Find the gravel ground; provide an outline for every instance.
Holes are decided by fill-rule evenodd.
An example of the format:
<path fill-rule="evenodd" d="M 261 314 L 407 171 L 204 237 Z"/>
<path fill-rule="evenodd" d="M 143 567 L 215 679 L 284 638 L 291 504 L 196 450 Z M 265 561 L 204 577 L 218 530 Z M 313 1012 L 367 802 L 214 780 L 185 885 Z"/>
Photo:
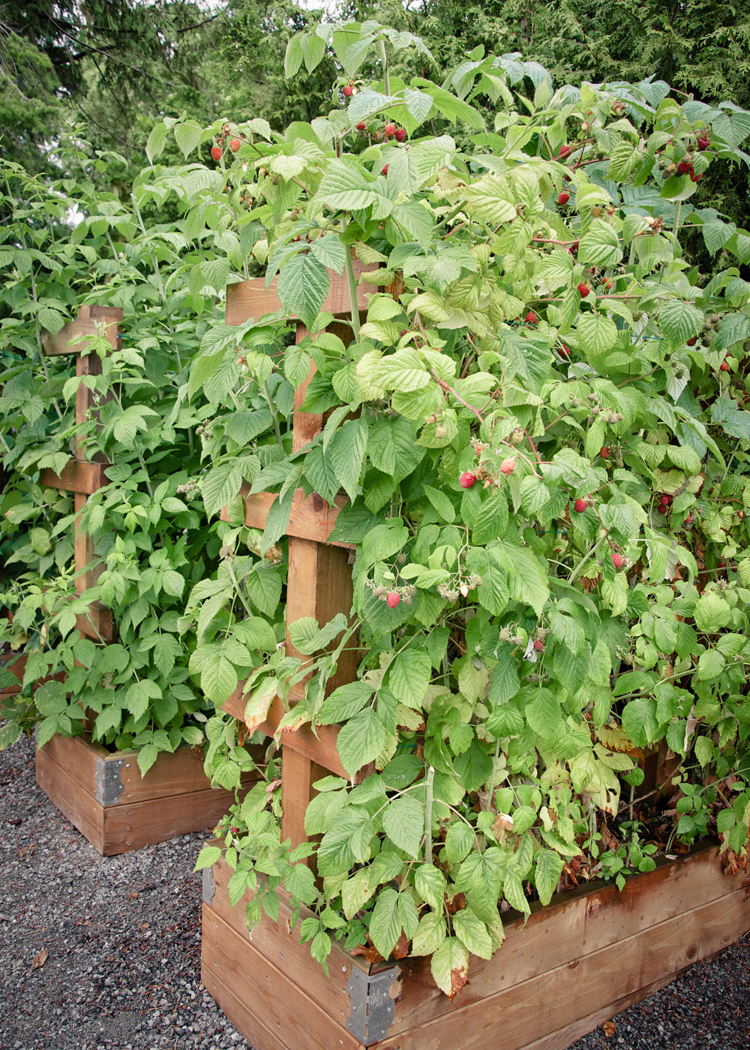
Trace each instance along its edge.
<path fill-rule="evenodd" d="M 34 744 L 27 740 L 0 754 L 0 875 L 4 892 L 0 898 L 0 1050 L 218 1050 L 248 1047 L 200 985 L 200 879 L 191 872 L 202 835 L 190 835 L 157 846 L 111 858 L 102 858 L 34 785 Z M 695 965 L 680 980 L 615 1019 L 613 1032 L 600 1028 L 574 1045 L 573 1050 L 706 1050 L 746 1050 L 750 1045 L 750 938 L 746 938 L 710 962 Z M 34 959 L 46 951 L 45 963 L 33 969 Z"/>

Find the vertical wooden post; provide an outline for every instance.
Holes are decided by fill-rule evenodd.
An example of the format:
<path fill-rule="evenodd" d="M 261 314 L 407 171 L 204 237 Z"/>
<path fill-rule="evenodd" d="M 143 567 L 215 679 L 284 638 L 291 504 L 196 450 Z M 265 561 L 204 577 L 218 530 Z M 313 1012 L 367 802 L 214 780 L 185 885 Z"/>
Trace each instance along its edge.
<path fill-rule="evenodd" d="M 303 617 L 314 617 L 321 627 L 339 612 L 349 613 L 352 605 L 353 590 L 347 550 L 292 536 L 288 540 L 288 578 L 291 583 L 287 590 L 287 624 Z M 282 840 L 290 838 L 293 847 L 306 840 L 304 821 L 306 809 L 315 792 L 312 785 L 328 773 L 308 758 L 284 745 L 282 768 Z M 308 378 L 295 390 L 293 426 L 293 450 L 297 451 L 312 440 L 323 428 L 325 416 L 301 411 L 309 384 L 315 372 L 312 362 Z M 353 680 L 359 658 L 355 652 L 343 653 L 336 673 L 328 683 L 327 692 L 331 692 L 341 684 Z M 286 654 L 306 659 L 293 646 L 287 631 Z M 304 697 L 304 682 L 292 687 L 291 699 Z M 307 335 L 307 330 L 299 324 L 296 337 L 297 344 Z"/>
<path fill-rule="evenodd" d="M 74 528 L 74 562 L 78 574 L 75 583 L 78 594 L 95 585 L 102 571 L 101 565 L 86 572 L 80 572 L 94 559 L 94 546 L 92 540 L 80 527 L 80 518 L 89 496 L 77 492 L 74 497 L 76 516 Z M 123 309 L 107 306 L 81 306 L 78 312 L 78 320 L 100 320 L 105 322 L 103 333 L 113 350 L 121 347 L 120 327 L 123 317 Z M 81 631 L 97 640 L 112 640 L 113 626 L 111 612 L 99 606 L 91 609 L 94 628 L 84 617 L 78 617 L 77 625 Z M 77 426 L 87 421 L 96 403 L 94 393 L 81 383 L 77 391 L 75 415 Z M 82 354 L 79 350 L 76 354 L 76 376 L 99 375 L 102 371 L 102 360 L 96 353 Z M 76 437 L 75 459 L 79 462 L 87 462 L 83 441 Z M 96 462 L 105 463 L 107 459 L 100 453 L 96 453 L 92 460 Z"/>

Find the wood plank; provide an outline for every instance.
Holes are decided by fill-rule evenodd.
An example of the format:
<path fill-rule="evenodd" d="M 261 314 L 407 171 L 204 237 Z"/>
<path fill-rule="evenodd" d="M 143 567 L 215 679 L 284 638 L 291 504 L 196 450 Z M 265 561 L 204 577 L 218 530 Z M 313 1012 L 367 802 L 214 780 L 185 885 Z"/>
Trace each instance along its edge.
<path fill-rule="evenodd" d="M 275 277 L 266 290 L 264 277 L 228 285 L 226 289 L 226 307 L 225 324 L 230 325 L 240 325 L 252 317 L 256 320 L 269 313 L 275 313 L 283 308 L 277 293 L 278 277 Z M 329 269 L 330 290 L 320 310 L 335 315 L 344 315 L 352 313 L 346 276 L 340 276 Z M 360 311 L 367 311 L 369 296 L 379 291 L 378 287 L 367 283 L 358 283 L 357 288 L 357 303 Z M 355 279 L 372 267 L 363 265 L 355 258 L 353 264 Z"/>
<path fill-rule="evenodd" d="M 558 895 L 550 906 L 532 905 L 532 914 L 525 926 L 520 918 L 505 921 L 506 941 L 491 961 L 471 957 L 470 983 L 452 1003 L 436 988 L 430 972 L 429 960 L 405 960 L 400 964 L 404 973 L 402 1001 L 391 1034 L 458 1011 L 469 1005 L 562 965 L 573 964 L 580 958 L 720 897 L 742 886 L 747 877 L 743 873 L 727 878 L 724 874 L 717 848 L 713 845 L 677 862 L 664 862 L 655 871 L 628 879 L 622 894 L 614 884 L 596 883 L 576 891 Z"/>
<path fill-rule="evenodd" d="M 92 494 L 109 483 L 104 473 L 107 464 L 85 462 L 78 460 L 71 460 L 59 476 L 50 469 L 45 467 L 40 473 L 40 485 L 71 492 L 88 495 Z"/>
<path fill-rule="evenodd" d="M 349 502 L 345 493 L 340 493 L 331 507 L 319 494 L 315 493 L 306 498 L 303 488 L 298 488 L 295 493 L 285 535 L 325 543 L 329 542 L 328 538 L 334 527 L 340 510 Z M 262 493 L 250 494 L 250 486 L 244 481 L 239 492 L 245 504 L 245 525 L 250 528 L 263 529 L 271 506 L 277 498 L 276 493 Z M 332 545 L 354 550 L 356 545 L 335 540 Z M 225 506 L 220 513 L 221 520 L 229 521 L 229 510 Z"/>
<path fill-rule="evenodd" d="M 234 801 L 234 793 L 218 789 L 208 789 L 142 801 L 134 804 L 112 805 L 104 808 L 104 842 L 103 855 L 110 856 L 168 840 L 179 835 L 212 829 L 226 813 Z"/>
<path fill-rule="evenodd" d="M 109 752 L 91 740 L 88 734 L 83 734 L 73 737 L 63 737 L 57 734 L 36 752 L 38 766 L 40 756 L 47 756 L 52 760 L 74 781 L 79 789 L 94 799 L 96 794 L 96 779 L 97 761 L 108 758 Z"/>
<path fill-rule="evenodd" d="M 284 746 L 297 752 L 330 772 L 348 779 L 348 775 L 341 763 L 336 746 L 338 728 L 331 726 L 319 726 L 317 738 L 308 724 L 293 732 L 284 732 Z M 270 707 L 267 719 L 259 727 L 260 731 L 268 736 L 274 736 L 285 710 L 282 700 L 277 696 Z M 242 690 L 244 683 L 240 683 L 234 693 L 222 706 L 222 710 L 243 722 L 246 703 Z"/>
<path fill-rule="evenodd" d="M 201 981 L 206 989 L 233 1025 L 256 1050 L 288 1050 L 287 1046 L 258 1019 L 245 1002 L 241 1002 L 204 963 L 201 968 Z"/>
<path fill-rule="evenodd" d="M 83 319 L 79 318 L 64 325 L 54 336 L 46 330 L 42 329 L 42 342 L 45 356 L 57 356 L 79 354 L 87 349 L 93 338 L 104 335 L 106 327 L 101 321 Z"/>
<path fill-rule="evenodd" d="M 11 672 L 18 680 L 18 684 L 13 686 L 4 687 L 0 692 L 3 695 L 11 695 L 21 691 L 25 669 L 28 658 L 27 654 L 18 654 L 11 651 L 0 654 L 0 667 Z"/>
<path fill-rule="evenodd" d="M 42 749 L 36 754 L 36 782 L 38 786 L 64 815 L 99 852 L 103 854 L 104 844 L 103 809 L 92 796 L 83 790 L 79 782 L 63 769 Z"/>
<path fill-rule="evenodd" d="M 375 1045 L 382 1050 L 484 1050 L 493 1033 L 502 1032 L 502 1050 L 518 1050 L 626 997 L 643 990 L 713 952 L 731 944 L 750 929 L 750 911 L 747 888 L 739 888 L 718 899 L 650 927 L 626 939 L 618 940 L 609 946 L 437 1018 L 389 1037 Z M 499 967 L 505 948 L 501 948 L 494 961 Z M 398 1003 L 395 1017 L 401 1018 Z"/>
<path fill-rule="evenodd" d="M 309 944 L 301 944 L 299 940 L 299 923 L 290 934 L 288 927 L 292 910 L 288 895 L 279 890 L 280 901 L 279 922 L 274 922 L 264 914 L 260 924 L 249 934 L 245 923 L 245 906 L 254 896 L 248 892 L 234 909 L 230 905 L 227 886 L 233 871 L 224 860 L 213 866 L 214 895 L 210 906 L 212 913 L 218 915 L 244 940 L 249 940 L 259 953 L 273 961 L 283 959 L 283 969 L 288 978 L 331 1014 L 346 1019 L 350 1011 L 350 997 L 346 985 L 353 968 L 369 973 L 369 966 L 360 959 L 352 959 L 340 945 L 334 944 L 328 958 L 329 978 L 320 965 L 311 958 Z M 300 921 L 313 913 L 303 906 L 300 916 Z"/>
<path fill-rule="evenodd" d="M 527 1045 L 523 1050 L 567 1050 L 576 1041 L 598 1028 L 602 1023 L 652 995 L 669 984 L 688 969 L 683 968 L 644 987 L 564 1027 Z"/>
<path fill-rule="evenodd" d="M 361 1050 L 361 1045 L 344 1026 L 346 1018 L 323 1009 L 286 975 L 283 957 L 279 959 L 278 967 L 256 950 L 248 939 L 241 937 L 208 907 L 203 905 L 202 956 L 204 983 L 211 973 L 241 1002 L 251 1003 L 253 1013 L 262 1017 L 265 1027 L 276 1033 L 287 1050 L 331 1050 L 342 1047 L 346 1050 Z M 265 1050 L 262 1046 L 254 1050 Z"/>
<path fill-rule="evenodd" d="M 139 802 L 210 789 L 210 783 L 204 771 L 204 750 L 183 746 L 173 753 L 161 752 L 144 778 L 141 774 L 137 762 L 137 751 L 107 753 L 104 762 L 122 761 L 120 778 L 123 788 L 119 801 L 113 805 L 131 805 Z M 250 772 L 242 775 L 242 784 L 245 791 L 257 781 L 257 773 Z M 263 758 L 263 748 L 252 748 L 257 762 Z M 233 793 L 225 792 L 228 797 Z"/>

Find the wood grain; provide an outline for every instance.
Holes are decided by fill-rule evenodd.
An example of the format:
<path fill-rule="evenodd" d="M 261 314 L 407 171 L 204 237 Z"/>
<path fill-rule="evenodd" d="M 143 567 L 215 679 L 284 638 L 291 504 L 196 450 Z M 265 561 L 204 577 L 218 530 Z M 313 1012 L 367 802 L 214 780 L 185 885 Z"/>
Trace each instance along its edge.
<path fill-rule="evenodd" d="M 277 294 L 278 277 L 275 277 L 266 290 L 264 277 L 228 285 L 226 289 L 226 310 L 225 321 L 227 325 L 240 325 L 252 317 L 257 321 L 266 314 L 275 313 L 283 309 L 281 302 Z M 340 316 L 350 314 L 351 310 L 349 294 L 346 277 L 329 270 L 330 286 L 328 295 L 320 311 Z M 361 282 L 357 287 L 357 303 L 360 311 L 367 311 L 369 297 L 380 289 L 376 286 Z M 355 279 L 369 268 L 353 258 Z"/>
<path fill-rule="evenodd" d="M 353 967 L 367 973 L 370 967 L 359 958 L 353 960 L 345 950 L 335 943 L 328 958 L 329 978 L 320 965 L 312 959 L 309 944 L 299 944 L 299 922 L 291 933 L 287 932 L 292 909 L 288 895 L 279 890 L 280 902 L 279 923 L 274 923 L 264 914 L 260 924 L 249 935 L 245 920 L 245 907 L 254 894 L 247 893 L 234 909 L 230 905 L 227 886 L 232 870 L 224 860 L 213 866 L 214 896 L 210 905 L 212 913 L 219 916 L 244 940 L 249 940 L 257 951 L 272 961 L 277 961 L 289 979 L 343 1024 L 350 1013 L 350 998 L 346 985 Z M 300 921 L 312 913 L 303 906 L 300 916 Z"/>
<path fill-rule="evenodd" d="M 720 897 L 742 886 L 746 877 L 743 873 L 727 878 L 724 874 L 717 848 L 711 845 L 682 860 L 662 863 L 655 871 L 628 880 L 622 893 L 612 884 L 597 883 L 577 891 L 559 895 L 545 908 L 534 904 L 531 917 L 525 926 L 520 918 L 510 922 L 505 916 L 506 941 L 490 961 L 472 957 L 470 965 L 470 983 L 452 1003 L 437 989 L 431 976 L 429 960 L 406 960 L 401 964 L 404 974 L 403 994 L 391 1034 L 461 1010 L 467 1005 L 484 999 L 560 966 L 574 964 L 583 957 Z"/>
<path fill-rule="evenodd" d="M 141 848 L 192 832 L 211 830 L 219 821 L 234 801 L 234 794 L 220 789 L 208 789 L 161 797 L 136 803 L 108 806 L 104 808 L 104 842 L 103 855 L 110 856 Z"/>
<path fill-rule="evenodd" d="M 140 802 L 181 795 L 210 788 L 210 783 L 204 771 L 204 757 L 202 749 L 194 749 L 183 745 L 173 753 L 161 752 L 144 778 L 141 774 L 137 762 L 137 750 L 107 754 L 106 761 L 123 760 L 120 775 L 124 790 L 117 805 L 130 805 Z M 246 791 L 257 779 L 257 773 L 251 772 L 242 775 L 242 786 Z M 225 801 L 225 813 L 233 799 L 233 793 L 214 789 Z M 251 748 L 257 761 L 262 760 L 262 748 Z"/>
<path fill-rule="evenodd" d="M 339 512 L 349 501 L 345 493 L 339 493 L 331 507 L 319 494 L 314 493 L 306 497 L 303 488 L 298 488 L 295 493 L 285 535 L 315 541 L 322 543 L 329 543 L 329 537 L 335 525 Z M 263 529 L 271 506 L 278 497 L 276 493 L 262 493 L 250 494 L 250 486 L 243 481 L 240 493 L 245 506 L 245 525 L 250 528 Z M 354 550 L 355 544 L 334 541 L 331 545 Z M 221 520 L 229 521 L 229 510 L 225 506 L 220 513 Z"/>
<path fill-rule="evenodd" d="M 75 781 L 81 790 L 95 799 L 96 791 L 96 776 L 97 760 L 109 758 L 109 751 L 92 741 L 88 734 L 83 734 L 73 737 L 63 737 L 57 734 L 37 752 L 37 765 L 41 756 L 47 756 L 52 760 L 70 777 Z"/>
<path fill-rule="evenodd" d="M 287 976 L 283 957 L 277 958 L 278 966 L 257 951 L 247 938 L 243 938 L 208 907 L 204 904 L 202 932 L 202 970 L 204 982 L 213 976 L 240 1001 L 252 1007 L 251 1012 L 262 1017 L 264 1027 L 277 1034 L 286 1050 L 331 1050 L 342 1047 L 346 1050 L 361 1050 L 361 1045 L 343 1025 L 344 1019 L 335 1017 L 327 1010 L 320 1007 L 309 995 Z M 253 1050 L 267 1050 L 263 1045 L 256 1042 Z"/>
<path fill-rule="evenodd" d="M 647 992 L 650 985 L 672 975 L 709 954 L 732 943 L 750 929 L 750 911 L 747 888 L 742 888 L 658 924 L 592 953 L 468 1005 L 387 1038 L 375 1045 L 381 1050 L 484 1050 L 493 1032 L 502 1032 L 502 1050 L 518 1050 L 626 997 Z M 506 948 L 502 947 L 493 962 L 499 962 Z M 395 1015 L 400 1018 L 398 1003 Z"/>
<path fill-rule="evenodd" d="M 203 985 L 233 1025 L 237 1031 L 244 1035 L 249 1044 L 257 1050 L 288 1050 L 287 1046 L 276 1033 L 272 1033 L 256 1016 L 250 1009 L 246 1000 L 241 1002 L 223 983 L 204 962 L 201 968 L 201 980 Z M 254 997 L 249 997 L 252 1002 Z"/>
<path fill-rule="evenodd" d="M 36 754 L 36 784 L 63 814 L 100 853 L 104 853 L 104 832 L 103 807 L 94 799 L 93 795 L 85 791 L 77 780 L 62 768 L 42 749 Z"/>
<path fill-rule="evenodd" d="M 20 692 L 22 685 L 26 665 L 28 658 L 27 654 L 18 655 L 11 651 L 0 654 L 0 667 L 11 672 L 18 680 L 18 684 L 2 688 L 0 694 L 5 695 L 10 695 Z"/>
<path fill-rule="evenodd" d="M 308 725 L 304 725 L 297 731 L 284 733 L 284 746 L 298 752 L 309 760 L 318 764 L 328 771 L 344 778 L 349 778 L 338 756 L 336 744 L 338 729 L 332 726 L 319 726 L 317 738 Z M 274 735 L 285 712 L 284 705 L 280 698 L 276 697 L 269 710 L 267 719 L 257 728 L 269 737 Z M 240 683 L 235 691 L 223 705 L 221 709 L 243 722 L 246 702 L 242 694 L 243 683 Z"/>
<path fill-rule="evenodd" d="M 42 329 L 42 342 L 45 356 L 58 356 L 78 354 L 87 348 L 93 338 L 103 335 L 105 325 L 92 319 L 82 319 L 79 314 L 79 318 L 64 325 L 54 336 L 46 330 Z"/>
<path fill-rule="evenodd" d="M 87 495 L 91 495 L 109 483 L 104 473 L 106 464 L 88 462 L 77 460 L 71 460 L 59 476 L 50 469 L 45 467 L 40 473 L 40 485 L 66 491 Z"/>

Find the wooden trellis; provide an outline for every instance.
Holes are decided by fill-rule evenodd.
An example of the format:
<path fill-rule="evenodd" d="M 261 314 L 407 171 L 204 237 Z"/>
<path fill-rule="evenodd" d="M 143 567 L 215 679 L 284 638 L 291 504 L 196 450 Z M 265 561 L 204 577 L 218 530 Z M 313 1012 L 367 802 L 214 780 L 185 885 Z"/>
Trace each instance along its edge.
<path fill-rule="evenodd" d="M 204 772 L 202 752 L 184 745 L 172 753 L 162 751 L 144 778 L 139 771 L 136 751 L 110 753 L 85 734 L 67 738 L 56 736 L 36 753 L 36 778 L 38 786 L 91 843 L 104 855 L 113 855 L 214 826 L 234 802 L 234 793 L 212 788 Z M 94 586 L 104 566 L 93 566 L 94 544 L 81 527 L 81 516 L 89 496 L 108 483 L 105 473 L 108 464 L 99 453 L 90 461 L 85 457 L 83 436 L 78 436 L 74 460 L 58 475 L 48 469 L 41 472 L 40 485 L 74 493 L 75 505 L 74 561 L 77 573 L 76 589 L 79 594 Z M 77 318 L 54 336 L 47 334 L 43 342 L 48 355 L 76 354 L 76 376 L 102 374 L 102 360 L 97 353 L 85 354 L 88 339 L 103 336 L 113 349 L 120 349 L 123 310 L 106 306 L 80 307 Z M 89 618 L 77 616 L 77 628 L 96 641 L 109 642 L 115 637 L 112 612 L 96 601 L 89 605 Z M 75 423 L 98 426 L 95 394 L 82 383 L 76 393 Z M 248 789 L 257 778 L 253 773 L 242 776 L 243 791 Z"/>
<path fill-rule="evenodd" d="M 339 613 L 350 614 L 353 594 L 349 556 L 350 544 L 327 542 L 346 497 L 341 494 L 331 507 L 317 492 L 307 497 L 301 487 L 294 495 L 286 533 L 288 537 L 287 624 L 304 617 L 314 617 L 321 627 Z M 312 784 L 329 772 L 348 778 L 336 749 L 337 728 L 319 727 L 317 737 L 308 726 L 283 734 L 282 791 L 282 839 L 290 838 L 293 846 L 306 839 L 304 828 L 305 811 L 314 793 Z M 272 281 L 267 291 L 263 278 L 231 285 L 227 289 L 226 324 L 235 326 L 283 308 Z M 315 438 L 324 426 L 325 415 L 300 411 L 316 367 L 312 363 L 308 377 L 294 392 L 293 451 L 299 450 Z M 245 525 L 262 530 L 276 494 L 249 495 L 249 486 L 244 485 L 241 493 L 245 507 Z M 352 316 L 347 280 L 331 272 L 329 294 L 321 309 L 337 317 Z M 355 679 L 359 656 L 353 649 L 341 654 L 336 673 L 328 682 L 327 693 Z M 276 697 L 260 730 L 273 736 L 285 711 L 282 701 Z M 243 721 L 245 705 L 241 683 L 223 709 Z M 374 286 L 359 283 L 357 292 L 359 312 L 367 311 L 367 295 L 378 291 Z M 350 326 L 336 321 L 330 328 L 347 344 L 352 338 Z M 304 682 L 292 688 L 289 696 L 292 703 L 304 697 Z M 286 654 L 307 659 L 294 648 L 287 630 Z M 303 324 L 297 323 L 296 340 L 298 344 L 309 334 Z M 355 273 L 363 269 L 355 263 Z"/>
<path fill-rule="evenodd" d="M 80 526 L 80 520 L 89 496 L 108 483 L 104 470 L 109 465 L 99 453 L 92 462 L 86 458 L 83 437 L 77 437 L 75 456 L 59 475 L 50 469 L 41 471 L 40 484 L 44 487 L 50 487 L 73 493 L 76 513 L 74 545 L 74 561 L 77 575 L 74 583 L 79 594 L 95 585 L 102 570 L 101 565 L 87 569 L 94 557 L 93 542 Z M 47 356 L 76 355 L 76 375 L 79 377 L 102 374 L 102 360 L 97 353 L 85 353 L 88 341 L 95 337 L 105 338 L 113 350 L 121 347 L 122 309 L 108 306 L 81 306 L 76 320 L 66 325 L 53 337 L 47 332 L 42 340 Z M 85 634 L 95 640 L 111 641 L 113 637 L 112 613 L 98 602 L 93 602 L 89 610 L 90 621 L 81 616 L 77 617 L 77 627 Z M 76 393 L 75 418 L 78 427 L 86 423 L 95 404 L 95 394 L 81 382 Z"/>

